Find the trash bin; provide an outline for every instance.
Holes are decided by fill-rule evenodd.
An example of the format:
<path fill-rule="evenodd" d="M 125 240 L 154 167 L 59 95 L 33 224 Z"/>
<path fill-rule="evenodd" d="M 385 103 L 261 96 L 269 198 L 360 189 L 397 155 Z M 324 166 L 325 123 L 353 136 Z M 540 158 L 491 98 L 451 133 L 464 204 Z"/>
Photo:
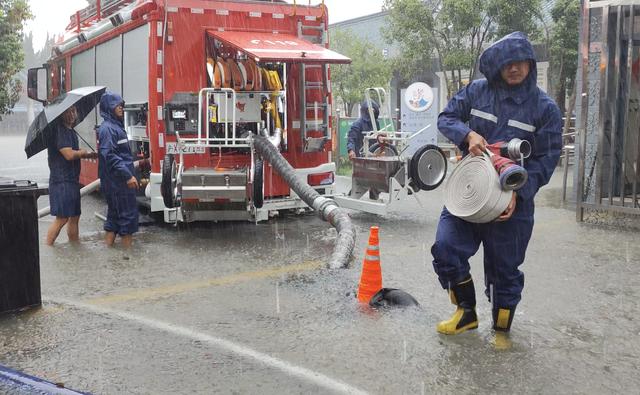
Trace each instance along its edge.
<path fill-rule="evenodd" d="M 37 198 L 48 193 L 47 188 L 41 188 L 35 183 L 28 181 L 15 181 L 0 177 L 0 313 L 13 311 L 41 304 L 40 272 L 39 263 L 39 238 L 38 227 Z"/>

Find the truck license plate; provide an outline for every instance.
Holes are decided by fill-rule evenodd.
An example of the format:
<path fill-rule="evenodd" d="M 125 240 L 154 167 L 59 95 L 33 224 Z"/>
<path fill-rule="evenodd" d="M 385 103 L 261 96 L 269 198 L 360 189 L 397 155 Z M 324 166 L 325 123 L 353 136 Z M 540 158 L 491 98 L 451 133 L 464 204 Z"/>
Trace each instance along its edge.
<path fill-rule="evenodd" d="M 181 153 L 184 154 L 201 154 L 205 153 L 205 147 L 191 146 L 181 146 L 180 151 L 177 147 L 177 143 L 173 142 L 166 143 L 166 154 L 172 154 L 176 155 Z"/>

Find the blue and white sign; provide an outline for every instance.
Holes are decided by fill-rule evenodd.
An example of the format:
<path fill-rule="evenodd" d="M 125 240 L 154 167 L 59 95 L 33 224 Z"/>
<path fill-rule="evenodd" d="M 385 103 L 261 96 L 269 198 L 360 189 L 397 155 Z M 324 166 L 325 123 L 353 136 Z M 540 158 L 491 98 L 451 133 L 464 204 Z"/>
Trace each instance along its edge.
<path fill-rule="evenodd" d="M 407 87 L 402 95 L 404 98 L 404 103 L 408 108 L 410 110 L 416 112 L 422 112 L 427 110 L 432 107 L 434 100 L 434 93 L 432 88 L 424 82 L 416 82 Z"/>
<path fill-rule="evenodd" d="M 401 131 L 406 132 L 415 133 L 429 125 L 429 127 L 410 140 L 409 147 L 404 153 L 406 155 L 411 155 L 421 147 L 427 144 L 432 144 L 437 145 L 437 138 L 438 134 L 437 127 L 438 105 L 437 101 L 438 95 L 438 90 L 430 88 L 427 84 L 421 83 L 417 83 L 410 86 L 421 84 L 429 88 L 429 97 L 425 96 L 421 98 L 426 101 L 429 100 L 428 104 L 425 104 L 421 107 L 417 107 L 406 100 L 401 100 Z M 412 97 L 413 103 L 417 103 L 413 98 L 414 94 L 408 95 L 409 88 L 401 90 L 401 96 L 405 98 Z M 422 108 L 423 106 L 427 109 L 419 111 L 414 111 L 413 108 Z M 421 99 L 418 99 L 418 105 Z"/>

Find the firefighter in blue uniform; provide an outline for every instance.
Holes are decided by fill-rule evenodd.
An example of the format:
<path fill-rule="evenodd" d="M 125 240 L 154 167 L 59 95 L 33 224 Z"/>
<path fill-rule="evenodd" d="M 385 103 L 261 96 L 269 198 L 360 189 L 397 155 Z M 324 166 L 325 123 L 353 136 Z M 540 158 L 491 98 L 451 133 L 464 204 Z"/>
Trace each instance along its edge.
<path fill-rule="evenodd" d="M 373 130 L 373 125 L 370 116 L 367 101 L 363 101 L 360 108 L 360 117 L 352 124 L 348 133 L 347 148 L 348 154 L 350 159 L 361 156 L 363 156 L 361 152 L 363 146 L 364 134 L 362 134 Z M 379 105 L 374 101 L 372 101 L 372 105 L 376 124 L 378 127 Z"/>
<path fill-rule="evenodd" d="M 509 206 L 496 221 L 484 224 L 472 224 L 452 215 L 444 208 L 440 217 L 435 242 L 431 249 L 434 269 L 443 288 L 448 290 L 451 301 L 458 308 L 449 320 L 438 323 L 437 331 L 444 334 L 456 334 L 478 327 L 474 284 L 470 275 L 469 258 L 475 254 L 482 242 L 484 251 L 485 293 L 492 305 L 493 330 L 508 333 L 524 284 L 524 274 L 518 269 L 524 260 L 534 223 L 534 197 L 539 189 L 549 181 L 560 155 L 562 122 L 559 107 L 536 85 L 537 77 L 535 56 L 532 46 L 523 33 L 515 32 L 504 37 L 485 50 L 480 58 L 480 70 L 486 78 L 474 81 L 460 91 L 451 99 L 438 119 L 438 129 L 466 154 L 481 155 L 486 145 L 515 138 L 526 139 L 532 144 L 532 154 L 524 163 L 529 179 L 522 188 L 514 192 Z"/>
<path fill-rule="evenodd" d="M 124 247 L 130 247 L 132 243 L 132 235 L 138 231 L 138 211 L 136 197 L 136 191 L 139 185 L 135 175 L 133 157 L 123 123 L 124 115 L 124 102 L 121 96 L 107 91 L 102 97 L 100 103 L 100 113 L 104 120 L 99 129 L 99 175 L 101 182 L 101 189 L 106 199 L 108 208 L 107 219 L 103 227 L 106 232 L 105 241 L 108 246 L 112 246 L 117 234 L 121 237 Z"/>

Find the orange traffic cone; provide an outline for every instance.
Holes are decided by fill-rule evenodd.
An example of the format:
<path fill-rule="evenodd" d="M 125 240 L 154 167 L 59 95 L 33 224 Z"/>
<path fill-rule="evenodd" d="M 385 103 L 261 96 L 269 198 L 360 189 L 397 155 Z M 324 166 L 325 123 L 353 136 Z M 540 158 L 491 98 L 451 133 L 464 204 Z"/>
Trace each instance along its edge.
<path fill-rule="evenodd" d="M 362 272 L 357 295 L 359 302 L 364 303 L 368 303 L 372 296 L 382 288 L 382 278 L 380 262 L 379 239 L 378 234 L 379 226 L 372 226 L 370 229 L 369 242 L 363 262 Z"/>

